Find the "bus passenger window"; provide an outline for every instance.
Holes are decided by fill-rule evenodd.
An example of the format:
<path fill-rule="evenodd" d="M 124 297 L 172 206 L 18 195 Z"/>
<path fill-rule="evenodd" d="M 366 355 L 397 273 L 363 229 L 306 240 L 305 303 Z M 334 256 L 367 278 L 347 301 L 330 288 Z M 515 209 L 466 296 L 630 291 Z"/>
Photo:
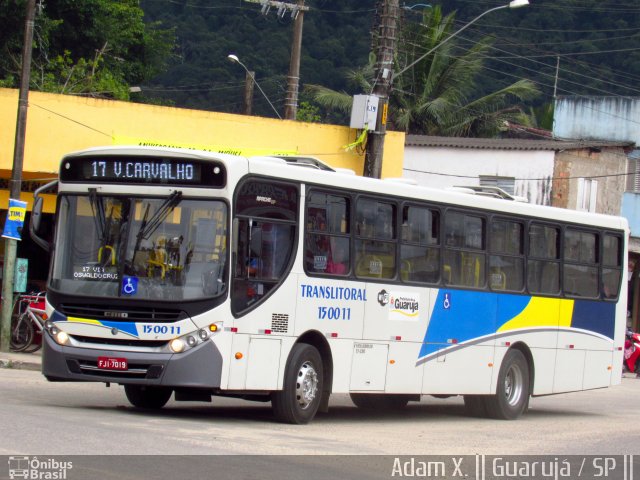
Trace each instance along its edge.
<path fill-rule="evenodd" d="M 559 227 L 549 225 L 535 224 L 531 224 L 529 231 L 529 245 L 527 275 L 527 285 L 530 293 L 545 294 L 556 295 L 560 293 L 560 261 L 559 257 L 560 233 Z"/>
<path fill-rule="evenodd" d="M 396 230 L 395 226 L 396 214 L 396 208 L 393 204 L 370 199 L 359 199 L 356 206 L 356 221 L 357 226 L 355 246 L 356 257 L 355 262 L 355 270 L 356 276 L 366 278 L 381 278 L 390 279 L 396 277 Z"/>
<path fill-rule="evenodd" d="M 446 272 L 445 280 L 447 284 L 480 288 L 485 285 L 485 238 L 486 220 L 479 216 L 453 211 L 447 211 L 445 217 L 445 226 L 444 231 L 445 237 L 444 262 L 444 268 Z"/>
<path fill-rule="evenodd" d="M 326 274 L 344 276 L 350 274 L 350 247 L 349 202 L 348 198 L 341 196 L 312 191 L 307 198 L 306 219 L 306 228 L 304 242 L 304 267 L 306 272 L 311 273 Z"/>
<path fill-rule="evenodd" d="M 490 248 L 491 254 L 489 258 L 489 285 L 492 290 L 498 290 L 521 291 L 524 287 L 524 240 L 523 236 L 524 228 L 523 224 L 518 222 L 498 219 L 492 219 L 490 233 Z"/>
<path fill-rule="evenodd" d="M 564 250 L 563 287 L 564 291 L 568 296 L 585 297 L 594 298 L 599 296 L 599 272 L 597 255 L 598 235 L 595 233 L 583 231 L 571 228 L 566 228 L 564 238 Z"/>
<path fill-rule="evenodd" d="M 440 262 L 439 235 L 440 215 L 438 211 L 418 206 L 404 206 L 402 213 L 402 242 L 400 250 L 401 263 L 400 268 L 401 279 L 406 282 L 415 282 L 438 283 L 440 278 Z"/>
<path fill-rule="evenodd" d="M 606 299 L 617 299 L 620 287 L 622 272 L 622 239 L 618 235 L 606 234 L 603 237 L 603 266 L 602 271 L 603 297 Z"/>

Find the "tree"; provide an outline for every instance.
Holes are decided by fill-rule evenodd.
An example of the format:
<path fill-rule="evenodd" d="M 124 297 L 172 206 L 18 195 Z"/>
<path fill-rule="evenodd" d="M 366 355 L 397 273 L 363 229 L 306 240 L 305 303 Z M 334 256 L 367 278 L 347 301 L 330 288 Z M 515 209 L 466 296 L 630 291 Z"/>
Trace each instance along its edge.
<path fill-rule="evenodd" d="M 32 89 L 60 93 L 84 94 L 123 99 L 128 99 L 130 85 L 137 85 L 163 71 L 174 47 L 175 37 L 172 29 L 162 29 L 158 23 L 144 24 L 143 13 L 136 0 L 95 0 L 91 1 L 51 0 L 40 11 L 36 19 L 32 73 Z M 6 28 L 0 34 L 0 80 L 3 86 L 15 87 L 19 78 L 21 45 L 24 22 L 25 1 L 0 0 L 0 21 Z"/>
<path fill-rule="evenodd" d="M 402 30 L 400 44 L 404 46 L 401 54 L 396 56 L 395 71 L 402 71 L 402 65 L 409 65 L 418 60 L 415 65 L 395 78 L 390 100 L 389 127 L 415 134 L 494 137 L 508 121 L 526 125 L 530 122 L 518 102 L 532 99 L 539 92 L 534 84 L 526 79 L 478 98 L 473 98 L 476 87 L 475 81 L 482 71 L 484 63 L 484 56 L 491 42 L 484 38 L 468 51 L 461 51 L 453 40 L 443 43 L 454 31 L 455 13 L 443 16 L 439 5 L 424 12 L 422 24 L 408 24 Z M 316 101 L 325 107 L 350 108 L 350 96 L 344 92 L 338 93 L 319 86 L 308 86 Z M 359 72 L 353 72 L 350 78 L 362 87 L 360 91 L 371 91 L 372 61 Z M 430 54 L 421 59 L 425 53 L 432 50 Z"/>

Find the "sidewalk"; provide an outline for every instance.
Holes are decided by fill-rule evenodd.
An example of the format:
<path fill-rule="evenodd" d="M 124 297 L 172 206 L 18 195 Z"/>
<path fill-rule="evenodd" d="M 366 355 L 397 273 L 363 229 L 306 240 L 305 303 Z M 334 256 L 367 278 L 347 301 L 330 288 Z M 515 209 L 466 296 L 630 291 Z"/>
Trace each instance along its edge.
<path fill-rule="evenodd" d="M 0 352 L 0 368 L 7 368 L 40 371 L 42 359 L 41 354 L 42 350 L 38 350 L 37 352 L 33 353 Z"/>

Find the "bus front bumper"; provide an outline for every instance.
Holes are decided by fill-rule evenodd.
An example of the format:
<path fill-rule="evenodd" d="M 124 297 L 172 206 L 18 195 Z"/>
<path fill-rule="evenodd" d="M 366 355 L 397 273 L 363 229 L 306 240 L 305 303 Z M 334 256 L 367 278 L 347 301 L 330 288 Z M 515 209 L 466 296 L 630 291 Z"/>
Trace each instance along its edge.
<path fill-rule="evenodd" d="M 43 333 L 43 344 L 42 374 L 50 381 L 69 381 L 110 382 L 122 384 L 150 385 L 176 387 L 208 388 L 215 389 L 220 387 L 222 366 L 222 356 L 213 342 L 207 341 L 181 354 L 136 352 L 62 346 L 55 343 L 48 333 Z M 126 359 L 127 370 L 106 370 L 98 367 L 98 358 Z"/>

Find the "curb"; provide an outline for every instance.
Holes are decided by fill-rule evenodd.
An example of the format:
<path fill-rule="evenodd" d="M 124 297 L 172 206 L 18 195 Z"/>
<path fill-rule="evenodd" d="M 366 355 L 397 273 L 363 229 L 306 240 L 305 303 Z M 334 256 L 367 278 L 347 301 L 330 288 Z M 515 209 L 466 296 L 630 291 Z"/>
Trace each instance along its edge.
<path fill-rule="evenodd" d="M 0 358 L 0 368 L 9 369 L 23 370 L 40 371 L 41 367 L 40 363 L 18 360 L 9 359 L 5 358 Z"/>

